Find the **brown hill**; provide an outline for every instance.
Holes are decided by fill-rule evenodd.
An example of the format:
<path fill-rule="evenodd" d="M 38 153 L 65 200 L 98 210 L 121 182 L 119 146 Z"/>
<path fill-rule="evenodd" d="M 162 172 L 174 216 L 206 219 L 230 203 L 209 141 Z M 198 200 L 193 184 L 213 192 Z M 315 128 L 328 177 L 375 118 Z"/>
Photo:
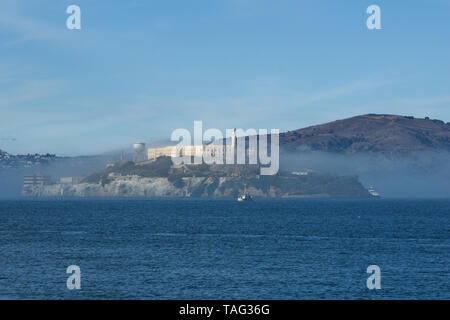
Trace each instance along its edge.
<path fill-rule="evenodd" d="M 316 150 L 341 153 L 375 152 L 400 154 L 421 151 L 450 151 L 450 123 L 446 123 L 440 120 L 423 119 L 405 116 L 389 115 L 368 114 L 301 129 L 280 134 L 280 144 L 282 148 L 289 151 L 302 150 Z"/>

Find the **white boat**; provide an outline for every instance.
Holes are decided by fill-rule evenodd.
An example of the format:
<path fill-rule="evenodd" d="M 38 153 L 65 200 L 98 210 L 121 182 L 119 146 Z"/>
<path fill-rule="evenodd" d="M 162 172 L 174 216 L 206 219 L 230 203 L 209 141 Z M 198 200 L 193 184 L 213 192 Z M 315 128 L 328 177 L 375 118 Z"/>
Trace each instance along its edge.
<path fill-rule="evenodd" d="M 240 202 L 247 201 L 253 201 L 253 199 L 250 194 L 246 191 L 246 185 L 244 188 L 244 193 L 238 196 L 237 200 Z"/>
<path fill-rule="evenodd" d="M 368 190 L 368 192 L 369 192 L 371 196 L 376 197 L 380 197 L 380 194 L 376 191 L 375 191 L 374 187 L 371 186 Z"/>
<path fill-rule="evenodd" d="M 250 195 L 250 194 L 247 193 L 239 196 L 238 195 L 238 199 L 236 199 L 240 202 L 245 201 L 253 201 L 253 199 Z"/>

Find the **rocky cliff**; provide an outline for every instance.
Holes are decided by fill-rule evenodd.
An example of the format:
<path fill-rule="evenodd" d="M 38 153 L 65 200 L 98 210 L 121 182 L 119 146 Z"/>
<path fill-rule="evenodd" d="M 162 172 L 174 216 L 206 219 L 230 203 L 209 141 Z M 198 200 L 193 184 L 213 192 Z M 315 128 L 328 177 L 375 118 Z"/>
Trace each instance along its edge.
<path fill-rule="evenodd" d="M 371 197 L 356 178 L 350 177 L 316 176 L 312 175 L 299 177 L 267 177 L 253 178 L 231 177 L 186 177 L 175 180 L 163 177 L 145 178 L 134 175 L 115 177 L 106 184 L 99 183 L 57 184 L 41 186 L 25 186 L 22 191 L 22 196 L 29 197 L 234 197 L 243 192 L 244 184 L 253 197 L 291 197 L 304 198 L 327 197 Z"/>

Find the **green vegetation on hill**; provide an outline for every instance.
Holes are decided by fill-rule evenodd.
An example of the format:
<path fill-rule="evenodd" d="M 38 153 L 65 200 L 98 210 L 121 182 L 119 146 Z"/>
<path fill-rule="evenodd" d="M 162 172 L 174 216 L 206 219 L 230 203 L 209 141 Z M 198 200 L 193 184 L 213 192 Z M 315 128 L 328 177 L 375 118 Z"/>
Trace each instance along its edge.
<path fill-rule="evenodd" d="M 250 178 L 243 178 L 240 180 L 232 180 L 224 182 L 218 189 L 222 192 L 227 189 L 234 190 L 232 195 L 237 196 L 241 191 L 244 183 L 248 189 L 253 188 L 257 190 L 261 190 L 264 194 L 275 194 L 276 196 L 295 197 L 303 197 L 315 195 L 338 197 L 368 197 L 368 192 L 360 183 L 356 177 L 344 176 L 338 176 L 334 175 L 313 173 L 303 176 L 291 175 L 286 173 L 272 176 L 261 176 Z"/>
<path fill-rule="evenodd" d="M 110 183 L 116 176 L 136 175 L 143 178 L 164 177 L 177 189 L 186 188 L 192 197 L 221 195 L 236 196 L 243 191 L 244 185 L 249 189 L 257 190 L 258 194 L 269 196 L 286 197 L 328 196 L 335 197 L 369 197 L 368 191 L 360 184 L 357 177 L 322 174 L 311 172 L 305 175 L 296 175 L 285 171 L 273 176 L 260 176 L 258 166 L 237 165 L 208 165 L 204 164 L 194 165 L 173 166 L 171 157 L 160 157 L 156 161 L 143 164 L 137 164 L 132 162 L 118 163 L 99 172 L 91 173 L 84 178 L 83 182 L 106 185 Z M 199 177 L 207 178 L 203 183 L 193 186 L 188 184 L 188 178 Z"/>
<path fill-rule="evenodd" d="M 83 182 L 92 183 L 107 183 L 110 181 L 109 174 L 113 173 L 117 175 L 135 175 L 146 178 L 155 177 L 167 177 L 171 181 L 178 181 L 180 185 L 180 179 L 187 177 L 223 177 L 232 175 L 237 176 L 254 176 L 258 174 L 259 170 L 259 166 L 239 165 L 208 165 L 204 163 L 200 164 L 185 165 L 178 167 L 174 167 L 170 157 L 163 156 L 158 158 L 153 162 L 143 164 L 131 162 L 117 163 L 103 170 L 89 174 L 83 179 Z"/>
<path fill-rule="evenodd" d="M 112 173 L 120 175 L 137 175 L 143 177 L 168 177 L 172 164 L 171 157 L 160 157 L 154 162 L 149 163 L 144 165 L 139 165 L 135 163 L 130 161 L 121 163 L 119 162 L 101 171 L 92 173 L 83 178 L 83 182 L 92 183 L 109 183 L 110 181 L 109 174 Z"/>

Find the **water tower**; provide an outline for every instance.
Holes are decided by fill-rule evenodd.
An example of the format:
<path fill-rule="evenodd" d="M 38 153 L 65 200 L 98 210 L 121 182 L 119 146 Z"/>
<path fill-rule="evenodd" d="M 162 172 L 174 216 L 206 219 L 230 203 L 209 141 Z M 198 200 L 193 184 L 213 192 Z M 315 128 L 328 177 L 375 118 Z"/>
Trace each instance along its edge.
<path fill-rule="evenodd" d="M 134 143 L 133 147 L 135 152 L 135 156 L 134 158 L 135 162 L 144 161 L 146 160 L 145 151 L 145 143 L 139 142 L 135 143 Z"/>

